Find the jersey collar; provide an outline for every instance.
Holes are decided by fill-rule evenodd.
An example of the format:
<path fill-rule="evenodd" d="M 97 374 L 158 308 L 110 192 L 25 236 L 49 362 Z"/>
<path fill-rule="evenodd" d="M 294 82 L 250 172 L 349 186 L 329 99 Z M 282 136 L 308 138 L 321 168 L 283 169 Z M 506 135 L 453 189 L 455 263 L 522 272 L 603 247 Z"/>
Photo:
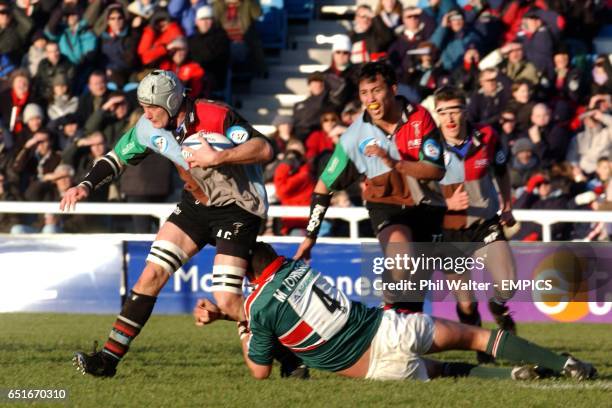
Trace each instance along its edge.
<path fill-rule="evenodd" d="M 467 132 L 468 136 L 462 144 L 461 146 L 452 146 L 447 143 L 445 143 L 448 149 L 460 158 L 463 159 L 474 154 L 481 146 L 483 142 L 483 135 L 481 131 L 468 123 Z"/>
<path fill-rule="evenodd" d="M 277 272 L 285 261 L 285 256 L 279 256 L 263 270 L 262 274 L 251 283 L 256 286 L 266 281 L 266 280 Z"/>

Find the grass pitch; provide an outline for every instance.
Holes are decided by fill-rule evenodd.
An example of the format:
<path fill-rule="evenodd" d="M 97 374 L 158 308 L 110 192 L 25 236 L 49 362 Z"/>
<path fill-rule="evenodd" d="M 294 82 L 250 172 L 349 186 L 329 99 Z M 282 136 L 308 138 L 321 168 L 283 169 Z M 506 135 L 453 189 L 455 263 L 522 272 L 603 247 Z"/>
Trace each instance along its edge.
<path fill-rule="evenodd" d="M 594 363 L 600 372 L 600 381 L 578 383 L 570 380 L 552 380 L 525 382 L 467 379 L 444 379 L 427 382 L 378 382 L 340 378 L 331 374 L 312 370 L 312 379 L 305 381 L 280 379 L 276 369 L 271 380 L 257 381 L 250 378 L 242 361 L 234 324 L 222 322 L 203 328 L 194 327 L 190 316 L 153 316 L 124 359 L 113 379 L 99 379 L 80 375 L 71 365 L 72 353 L 77 350 L 90 350 L 95 339 L 102 345 L 116 316 L 49 314 L 0 314 L 0 389 L 68 389 L 68 399 L 63 402 L 38 402 L 39 405 L 55 406 L 59 405 L 89 407 L 107 406 L 232 407 L 282 407 L 297 406 L 326 407 L 443 407 L 491 407 L 495 406 L 540 407 L 562 406 L 579 407 L 612 407 L 612 329 L 611 325 L 579 324 L 521 324 L 519 330 L 522 336 L 558 351 L 568 351 L 580 358 Z M 474 352 L 449 352 L 436 356 L 448 360 L 475 362 Z M 3 400 L 0 404 L 8 406 L 21 405 Z"/>

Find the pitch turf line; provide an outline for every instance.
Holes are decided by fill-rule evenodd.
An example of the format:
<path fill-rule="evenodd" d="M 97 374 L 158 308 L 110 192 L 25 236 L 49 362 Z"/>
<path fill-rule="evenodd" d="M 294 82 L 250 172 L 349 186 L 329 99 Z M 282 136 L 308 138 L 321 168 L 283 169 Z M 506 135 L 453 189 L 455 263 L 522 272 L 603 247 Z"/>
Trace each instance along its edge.
<path fill-rule="evenodd" d="M 543 384 L 538 384 L 534 382 L 524 383 L 518 383 L 517 385 L 522 388 L 543 389 L 541 390 L 554 389 L 597 389 L 612 390 L 612 381 L 594 381 L 592 382 L 571 383 L 563 382 L 565 383 Z"/>

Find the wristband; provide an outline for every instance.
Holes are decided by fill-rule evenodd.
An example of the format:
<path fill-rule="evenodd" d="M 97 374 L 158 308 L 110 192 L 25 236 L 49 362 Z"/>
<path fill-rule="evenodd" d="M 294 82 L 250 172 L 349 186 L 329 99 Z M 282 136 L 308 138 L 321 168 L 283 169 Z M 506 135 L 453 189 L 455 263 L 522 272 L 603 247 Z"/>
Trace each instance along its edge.
<path fill-rule="evenodd" d="M 331 194 L 325 194 L 313 193 L 311 200 L 310 214 L 308 224 L 306 230 L 306 236 L 309 238 L 316 239 L 326 212 L 331 202 Z"/>
<path fill-rule="evenodd" d="M 89 188 L 90 192 L 97 189 L 102 186 L 111 182 L 114 178 L 118 177 L 121 171 L 121 164 L 112 153 L 107 154 L 97 161 L 93 167 L 80 184 Z"/>

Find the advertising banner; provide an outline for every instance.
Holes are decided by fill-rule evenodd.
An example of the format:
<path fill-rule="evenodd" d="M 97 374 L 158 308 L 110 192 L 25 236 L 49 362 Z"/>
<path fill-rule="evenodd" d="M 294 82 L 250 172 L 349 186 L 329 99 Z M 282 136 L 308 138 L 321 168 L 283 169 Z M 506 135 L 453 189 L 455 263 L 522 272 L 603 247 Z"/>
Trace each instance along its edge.
<path fill-rule="evenodd" d="M 52 312 L 75 313 L 118 313 L 121 300 L 120 293 L 123 265 L 123 253 L 122 242 L 105 237 L 84 236 L 80 237 L 63 236 L 61 240 L 52 238 L 38 237 L 7 237 L 0 240 L 0 312 Z"/>

